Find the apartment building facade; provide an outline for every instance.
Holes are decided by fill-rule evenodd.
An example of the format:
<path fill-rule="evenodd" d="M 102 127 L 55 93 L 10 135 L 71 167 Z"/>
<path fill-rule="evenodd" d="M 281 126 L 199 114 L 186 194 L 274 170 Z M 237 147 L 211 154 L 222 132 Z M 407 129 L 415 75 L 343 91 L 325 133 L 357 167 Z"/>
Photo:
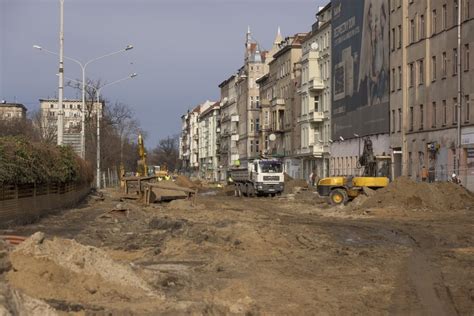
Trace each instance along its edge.
<path fill-rule="evenodd" d="M 0 103 L 0 119 L 7 120 L 21 119 L 25 119 L 27 111 L 26 107 L 22 104 L 18 103 L 11 103 L 3 101 L 1 102 Z"/>
<path fill-rule="evenodd" d="M 237 76 L 233 75 L 226 79 L 219 85 L 221 97 L 220 106 L 220 128 L 219 165 L 221 170 L 220 175 L 220 180 L 226 180 L 229 176 L 229 170 L 239 162 L 239 153 L 237 144 L 239 137 L 239 117 L 237 109 L 237 98 L 235 85 Z"/>
<path fill-rule="evenodd" d="M 311 173 L 315 173 L 320 177 L 328 176 L 329 172 L 330 140 L 331 80 L 331 4 L 329 4 L 320 9 L 316 15 L 317 20 L 313 25 L 311 31 L 302 43 L 301 72 L 301 84 L 298 92 L 301 98 L 300 111 L 298 122 L 301 135 L 300 140 L 300 145 L 297 154 L 301 161 L 301 168 L 302 178 L 309 179 Z"/>
<path fill-rule="evenodd" d="M 262 86 L 262 94 L 265 98 L 263 116 L 265 120 L 267 111 L 269 116 L 268 141 L 268 154 L 273 157 L 281 158 L 284 163 L 284 169 L 292 177 L 300 177 L 300 161 L 297 157 L 297 152 L 299 145 L 300 130 L 296 128 L 300 109 L 300 97 L 297 93 L 297 88 L 299 73 L 299 63 L 301 56 L 301 44 L 307 33 L 299 33 L 283 40 L 279 45 L 279 50 L 273 55 L 273 59 L 269 63 L 269 69 L 268 78 L 263 78 L 259 81 Z"/>
<path fill-rule="evenodd" d="M 474 167 L 474 115 L 471 110 L 474 96 L 474 74 L 472 70 L 473 60 L 470 51 L 474 44 L 474 24 L 473 18 L 474 6 L 472 1 L 421 0 L 401 2 L 397 0 L 391 8 L 392 32 L 401 26 L 402 30 L 391 45 L 392 89 L 390 112 L 391 116 L 391 141 L 394 151 L 402 152 L 402 173 L 420 180 L 422 167 L 429 169 L 432 180 L 448 180 L 453 172 L 457 173 L 461 176 L 463 183 L 469 183 L 474 189 L 474 179 L 466 170 Z M 461 36 L 458 42 L 458 30 Z"/>
<path fill-rule="evenodd" d="M 82 100 L 67 100 L 63 100 L 63 113 L 64 131 L 63 140 L 64 144 L 72 147 L 77 154 L 81 154 L 81 132 L 82 110 Z M 57 99 L 40 99 L 41 128 L 44 138 L 54 138 L 56 137 L 59 108 L 59 103 Z M 90 113 L 87 113 L 93 121 L 96 121 L 96 117 L 98 109 L 102 113 L 104 106 L 104 102 L 93 102 L 92 104 Z"/>
<path fill-rule="evenodd" d="M 219 157 L 220 135 L 220 102 L 216 102 L 211 105 L 203 107 L 198 118 L 198 134 L 199 138 L 198 142 L 199 172 L 199 178 L 214 181 L 218 181 L 220 178 Z"/>
<path fill-rule="evenodd" d="M 258 134 L 260 122 L 260 100 L 259 89 L 256 80 L 264 75 L 266 71 L 266 63 L 265 65 L 266 52 L 260 51 L 259 44 L 251 38 L 250 30 L 249 29 L 246 36 L 245 49 L 245 55 L 244 66 L 239 69 L 236 76 L 236 84 L 235 82 L 237 108 L 239 119 L 239 134 L 237 143 L 239 155 L 239 164 L 244 166 L 254 159 L 259 158 L 259 136 Z"/>

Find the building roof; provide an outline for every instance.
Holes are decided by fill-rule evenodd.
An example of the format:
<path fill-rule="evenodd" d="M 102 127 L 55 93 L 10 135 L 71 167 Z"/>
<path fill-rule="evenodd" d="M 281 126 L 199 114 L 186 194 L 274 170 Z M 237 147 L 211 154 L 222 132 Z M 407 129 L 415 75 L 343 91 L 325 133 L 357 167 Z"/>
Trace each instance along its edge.
<path fill-rule="evenodd" d="M 280 50 L 276 52 L 273 56 L 275 59 L 282 55 L 286 52 L 292 48 L 300 48 L 301 44 L 308 33 L 298 33 L 294 35 L 294 36 L 286 38 Z"/>
<path fill-rule="evenodd" d="M 201 117 L 203 117 L 210 113 L 214 110 L 219 108 L 220 106 L 220 102 L 218 102 L 220 101 L 216 102 L 210 106 L 199 115 Z"/>
<path fill-rule="evenodd" d="M 235 75 L 231 75 L 230 77 L 219 84 L 218 87 L 221 88 L 226 85 L 230 82 L 235 78 Z"/>
<path fill-rule="evenodd" d="M 265 74 L 265 75 L 259 78 L 255 81 L 256 83 L 260 84 L 268 79 L 270 74 L 268 73 Z"/>
<path fill-rule="evenodd" d="M 13 103 L 1 102 L 0 105 L 0 107 L 14 107 L 24 109 L 22 110 L 27 111 L 27 109 L 23 104 L 19 103 Z"/>

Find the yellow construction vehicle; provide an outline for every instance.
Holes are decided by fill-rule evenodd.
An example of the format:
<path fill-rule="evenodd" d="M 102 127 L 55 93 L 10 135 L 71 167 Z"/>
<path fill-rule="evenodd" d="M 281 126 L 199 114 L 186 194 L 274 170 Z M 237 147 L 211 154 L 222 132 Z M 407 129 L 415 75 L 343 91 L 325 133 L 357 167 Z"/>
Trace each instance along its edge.
<path fill-rule="evenodd" d="M 143 138 L 141 134 L 139 134 L 138 137 L 138 152 L 140 159 L 137 163 L 138 170 L 137 171 L 137 175 L 140 176 L 148 176 L 148 167 L 146 161 L 146 157 L 147 155 L 145 149 Z"/>
<path fill-rule="evenodd" d="M 390 180 L 386 177 L 329 177 L 327 178 L 323 178 L 317 182 L 317 190 L 320 196 L 328 196 L 331 204 L 335 205 L 344 204 L 358 196 L 360 194 L 364 192 L 364 188 L 368 188 L 375 190 L 387 186 Z"/>
<path fill-rule="evenodd" d="M 385 187 L 389 184 L 391 157 L 386 155 L 375 156 L 373 153 L 372 141 L 368 137 L 364 139 L 364 148 L 362 156 L 359 159 L 359 165 L 363 170 L 363 176 L 339 176 L 323 178 L 317 182 L 317 190 L 320 196 L 328 196 L 331 204 L 335 205 L 344 204 L 358 196 L 359 194 L 364 193 L 365 187 L 374 190 Z"/>

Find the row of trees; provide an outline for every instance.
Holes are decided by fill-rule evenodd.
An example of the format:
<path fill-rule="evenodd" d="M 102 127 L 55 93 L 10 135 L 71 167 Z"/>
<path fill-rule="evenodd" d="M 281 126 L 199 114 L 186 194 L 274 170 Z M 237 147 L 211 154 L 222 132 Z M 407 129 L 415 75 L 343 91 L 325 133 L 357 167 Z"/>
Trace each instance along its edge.
<path fill-rule="evenodd" d="M 99 100 L 105 105 L 101 121 L 101 166 L 103 170 L 118 168 L 122 162 L 127 171 L 135 171 L 137 167 L 138 154 L 137 139 L 140 132 L 146 139 L 146 134 L 142 129 L 133 110 L 129 105 L 118 102 L 112 103 L 105 99 Z M 5 120 L 0 120 L 0 136 L 23 136 L 32 141 L 54 144 L 56 140 L 56 128 L 46 128 L 42 122 L 42 116 L 40 111 L 35 111 L 27 119 Z M 96 91 L 104 84 L 101 80 L 95 81 L 88 79 L 86 87 L 86 110 L 85 114 L 86 134 L 86 160 L 94 169 L 96 165 L 97 133 L 97 121 L 93 106 L 96 100 Z M 171 171 L 179 169 L 178 152 L 178 135 L 167 137 L 159 141 L 156 147 L 148 151 L 148 162 L 152 165 L 166 165 Z M 76 90 L 79 96 L 81 92 L 81 84 L 69 82 L 66 85 Z"/>

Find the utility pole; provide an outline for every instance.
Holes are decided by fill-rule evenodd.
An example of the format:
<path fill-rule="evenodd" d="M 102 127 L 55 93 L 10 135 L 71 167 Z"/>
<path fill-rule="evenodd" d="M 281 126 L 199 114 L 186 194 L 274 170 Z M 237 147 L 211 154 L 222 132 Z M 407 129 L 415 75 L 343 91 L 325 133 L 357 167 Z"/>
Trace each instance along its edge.
<path fill-rule="evenodd" d="M 58 99 L 58 103 L 59 111 L 58 109 L 57 130 L 57 145 L 63 145 L 64 120 L 63 102 L 64 78 L 64 0 L 60 0 L 60 26 L 59 43 L 60 47 L 59 56 L 59 84 Z"/>
<path fill-rule="evenodd" d="M 461 112 L 462 99 L 462 79 L 461 64 L 462 52 L 461 38 L 462 4 L 462 0 L 458 0 L 458 6 L 457 11 L 458 9 L 457 41 L 457 50 L 458 54 L 457 63 L 457 85 L 458 91 L 457 96 L 458 94 L 457 110 L 457 144 L 454 173 L 459 176 L 461 156 L 461 117 L 462 111 Z"/>

